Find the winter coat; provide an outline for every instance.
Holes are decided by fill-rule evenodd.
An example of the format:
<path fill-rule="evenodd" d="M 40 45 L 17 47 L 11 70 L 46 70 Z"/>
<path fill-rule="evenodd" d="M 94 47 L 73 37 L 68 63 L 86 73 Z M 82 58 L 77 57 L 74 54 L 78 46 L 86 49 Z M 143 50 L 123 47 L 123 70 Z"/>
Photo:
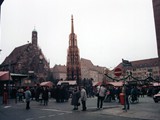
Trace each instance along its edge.
<path fill-rule="evenodd" d="M 30 89 L 29 91 L 28 89 L 25 93 L 25 96 L 26 102 L 30 101 L 31 95 Z"/>
<path fill-rule="evenodd" d="M 44 89 L 42 96 L 43 100 L 48 100 L 49 98 L 49 92 L 47 88 L 45 91 Z"/>
<path fill-rule="evenodd" d="M 74 91 L 72 96 L 71 105 L 78 106 L 80 96 L 80 92 L 78 91 Z"/>
<path fill-rule="evenodd" d="M 102 86 L 101 86 L 98 91 L 99 91 L 99 96 L 101 97 L 105 97 L 106 93 L 106 88 Z"/>
<path fill-rule="evenodd" d="M 83 87 L 83 89 L 81 89 L 81 101 L 86 101 L 87 100 L 87 96 L 86 91 Z"/>

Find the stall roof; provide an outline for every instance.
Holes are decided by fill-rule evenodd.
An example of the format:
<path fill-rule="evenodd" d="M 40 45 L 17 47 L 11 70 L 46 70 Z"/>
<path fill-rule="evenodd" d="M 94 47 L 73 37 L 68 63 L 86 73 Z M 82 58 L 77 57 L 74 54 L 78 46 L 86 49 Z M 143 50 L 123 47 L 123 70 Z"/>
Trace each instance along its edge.
<path fill-rule="evenodd" d="M 14 76 L 26 77 L 29 75 L 25 74 L 20 74 L 12 73 L 9 75 Z"/>
<path fill-rule="evenodd" d="M 9 71 L 0 71 L 0 81 L 3 81 L 12 80 L 11 76 L 10 75 Z"/>
<path fill-rule="evenodd" d="M 160 83 L 156 82 L 158 83 L 153 83 L 153 86 L 160 86 Z"/>
<path fill-rule="evenodd" d="M 69 85 L 76 85 L 76 81 L 60 81 L 56 84 L 59 85 L 61 85 L 63 83 L 69 83 Z"/>
<path fill-rule="evenodd" d="M 116 87 L 119 87 L 123 86 L 123 82 L 121 81 L 117 82 L 106 82 L 106 85 L 112 85 Z M 93 82 L 93 86 L 98 86 L 102 84 L 102 82 Z"/>
<path fill-rule="evenodd" d="M 48 81 L 40 83 L 40 86 L 44 86 L 51 87 L 53 86 L 53 83 L 51 81 Z"/>
<path fill-rule="evenodd" d="M 108 84 L 110 84 L 114 86 L 119 87 L 123 86 L 123 82 L 119 81 L 121 82 L 108 82 Z"/>

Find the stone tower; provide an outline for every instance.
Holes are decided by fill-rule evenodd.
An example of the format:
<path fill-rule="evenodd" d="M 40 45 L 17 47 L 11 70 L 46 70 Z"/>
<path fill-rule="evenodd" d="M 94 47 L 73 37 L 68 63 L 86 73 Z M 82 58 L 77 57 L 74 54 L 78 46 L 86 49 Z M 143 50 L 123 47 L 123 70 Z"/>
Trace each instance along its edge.
<path fill-rule="evenodd" d="M 37 46 L 37 41 L 38 37 L 37 39 L 38 34 L 37 36 L 37 31 L 34 29 L 32 32 L 32 44 L 36 46 Z"/>
<path fill-rule="evenodd" d="M 67 53 L 67 80 L 75 80 L 77 81 L 77 85 L 79 85 L 81 80 L 81 68 L 80 61 L 79 50 L 77 44 L 77 36 L 74 32 L 73 16 L 71 16 L 71 32 L 69 36 L 69 45 Z"/>

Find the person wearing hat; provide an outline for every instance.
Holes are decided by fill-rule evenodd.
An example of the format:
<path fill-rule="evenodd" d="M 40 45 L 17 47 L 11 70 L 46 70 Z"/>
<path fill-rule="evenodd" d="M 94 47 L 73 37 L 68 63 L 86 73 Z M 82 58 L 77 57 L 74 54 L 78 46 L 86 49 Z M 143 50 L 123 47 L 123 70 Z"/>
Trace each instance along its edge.
<path fill-rule="evenodd" d="M 31 93 L 29 89 L 29 87 L 27 87 L 25 93 L 26 105 L 26 110 L 30 109 L 30 105 Z"/>

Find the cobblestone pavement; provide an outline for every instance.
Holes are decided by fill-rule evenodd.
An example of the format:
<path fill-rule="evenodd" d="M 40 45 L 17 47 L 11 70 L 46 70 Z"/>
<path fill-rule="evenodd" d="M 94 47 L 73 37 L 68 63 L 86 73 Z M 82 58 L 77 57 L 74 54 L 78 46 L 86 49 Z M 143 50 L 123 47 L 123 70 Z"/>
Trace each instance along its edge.
<path fill-rule="evenodd" d="M 158 103 L 154 103 L 153 99 L 150 97 L 145 96 L 144 98 L 140 98 L 139 101 L 139 103 L 130 105 L 130 110 L 125 111 L 121 109 L 124 107 L 119 103 L 115 101 L 109 102 L 111 103 L 105 102 L 104 103 L 103 109 L 97 110 L 96 107 L 96 98 L 88 98 L 87 103 L 87 111 L 85 112 L 90 112 L 94 113 L 95 112 L 99 114 L 105 115 L 109 115 L 122 117 L 133 118 L 141 119 L 154 120 L 160 120 L 160 102 Z M 31 109 L 41 110 L 46 111 L 60 111 L 64 113 L 72 113 L 72 107 L 70 104 L 70 100 L 69 102 L 61 103 L 56 103 L 54 99 L 50 99 L 49 104 L 50 105 L 46 106 L 41 105 L 35 101 L 31 101 Z M 9 108 L 12 108 L 25 110 L 25 103 L 21 102 L 16 104 L 14 100 L 10 100 L 8 105 L 0 105 L 1 110 Z M 79 108 L 79 111 L 81 111 L 81 105 Z"/>
<path fill-rule="evenodd" d="M 150 97 L 146 97 L 144 98 L 140 98 L 140 102 L 136 104 L 130 104 L 130 110 L 125 111 L 121 109 L 123 108 L 122 104 L 121 107 L 119 104 L 119 106 L 108 109 L 105 109 L 101 111 L 103 113 L 101 114 L 106 114 L 118 116 L 128 117 L 132 118 L 147 119 L 156 120 L 160 120 L 160 102 L 158 103 L 154 103 L 153 99 Z"/>

